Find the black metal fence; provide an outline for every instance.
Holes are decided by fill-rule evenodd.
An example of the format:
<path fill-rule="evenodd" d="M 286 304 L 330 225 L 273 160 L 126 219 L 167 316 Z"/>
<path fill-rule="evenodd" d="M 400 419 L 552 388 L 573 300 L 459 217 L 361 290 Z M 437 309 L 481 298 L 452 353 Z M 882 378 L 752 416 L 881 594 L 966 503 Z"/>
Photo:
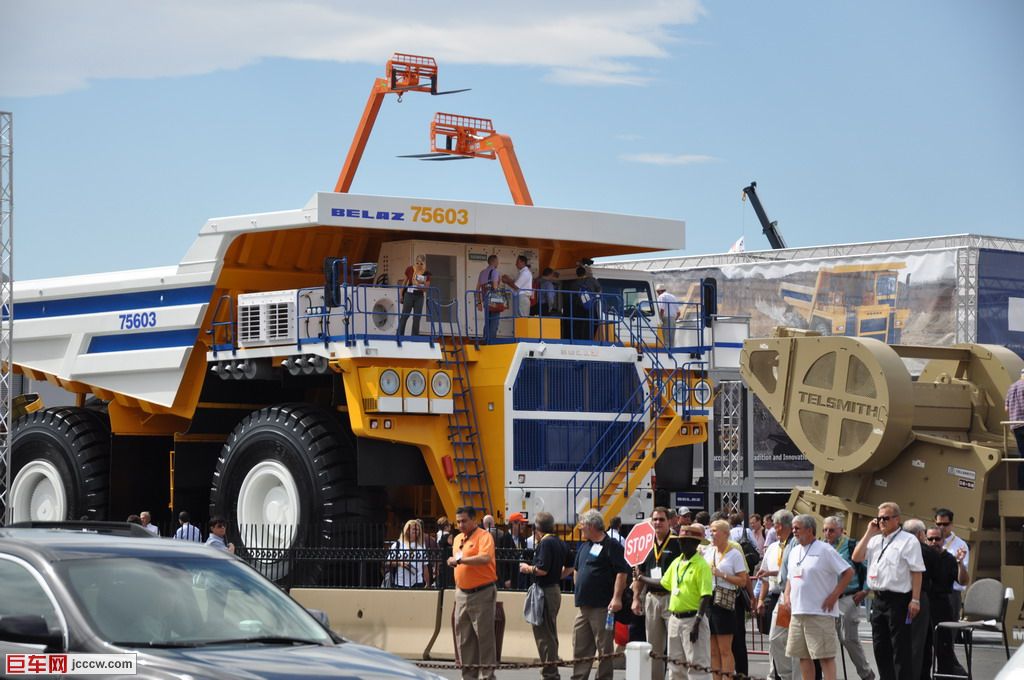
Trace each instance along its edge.
<path fill-rule="evenodd" d="M 454 584 L 452 568 L 447 566 L 447 559 L 452 556 L 452 546 L 448 534 L 442 534 L 440 544 L 436 532 L 428 531 L 425 548 L 404 549 L 395 547 L 398 537 L 385 524 L 346 524 L 329 532 L 315 533 L 277 525 L 246 525 L 228 533 L 228 541 L 236 543 L 236 554 L 262 573 L 285 587 L 360 588 L 451 588 Z M 533 563 L 534 551 L 527 535 L 516 538 L 505 530 L 491 530 L 495 536 L 498 588 L 524 591 L 530 584 L 530 577 L 519 573 L 520 562 Z M 576 545 L 569 533 L 562 536 L 569 546 L 568 564 L 571 565 Z M 563 591 L 572 592 L 572 580 L 562 580 Z M 397 574 L 401 568 L 407 573 Z"/>

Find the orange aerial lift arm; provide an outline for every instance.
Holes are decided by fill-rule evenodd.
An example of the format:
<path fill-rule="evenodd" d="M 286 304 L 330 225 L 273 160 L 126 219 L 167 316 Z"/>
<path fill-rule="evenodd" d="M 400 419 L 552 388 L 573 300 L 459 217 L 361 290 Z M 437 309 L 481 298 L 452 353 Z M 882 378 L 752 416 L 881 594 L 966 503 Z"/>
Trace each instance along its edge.
<path fill-rule="evenodd" d="M 437 92 L 437 66 L 434 58 L 408 54 L 396 53 L 386 62 L 386 76 L 375 80 L 344 164 L 333 191 L 346 194 L 351 186 L 385 96 L 389 94 L 397 94 L 400 101 L 403 94 L 410 91 L 423 92 L 433 95 L 451 94 L 464 91 L 465 89 Z"/>
<path fill-rule="evenodd" d="M 431 161 L 443 161 L 476 158 L 496 159 L 500 162 L 515 205 L 534 205 L 510 137 L 496 132 L 490 119 L 479 118 L 438 112 L 431 124 L 431 153 L 402 156 Z"/>

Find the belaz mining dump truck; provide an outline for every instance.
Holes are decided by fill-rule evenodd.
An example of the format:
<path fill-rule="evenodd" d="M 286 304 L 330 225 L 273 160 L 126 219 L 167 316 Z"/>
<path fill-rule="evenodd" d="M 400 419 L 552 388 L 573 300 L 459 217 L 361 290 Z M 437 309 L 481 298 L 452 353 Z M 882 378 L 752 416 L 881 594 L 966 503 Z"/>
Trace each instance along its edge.
<path fill-rule="evenodd" d="M 899 270 L 906 266 L 901 261 L 888 263 L 840 265 L 819 270 L 814 286 L 785 282 L 780 285 L 780 297 L 806 322 L 809 329 L 825 335 L 840 335 L 872 338 L 891 343 L 899 343 L 909 314 L 906 301 L 909 282 L 899 282 Z"/>
<path fill-rule="evenodd" d="M 209 220 L 179 265 L 15 283 L 14 369 L 74 394 L 76 405 L 46 408 L 27 414 L 14 425 L 8 521 L 122 517 L 146 507 L 225 515 L 231 526 L 269 526 L 249 548 L 327 543 L 354 520 L 383 521 L 387 507 L 407 516 L 430 516 L 468 505 L 499 516 L 547 510 L 568 525 L 586 508 L 639 520 L 651 511 L 655 468 L 692 469 L 692 444 L 706 441 L 712 392 L 707 376 L 705 328 L 710 321 L 695 313 L 688 345 L 666 349 L 657 342 L 650 276 L 625 273 L 614 279 L 574 278 L 578 265 L 597 257 L 682 248 L 685 225 L 681 221 L 574 210 L 345 193 L 383 94 L 436 87 L 436 66 L 430 58 L 395 55 L 373 91 L 336 192 L 315 194 L 303 208 Z M 536 274 L 547 266 L 564 272 L 556 307 L 536 305 L 546 316 L 526 316 L 531 289 L 513 289 L 484 272 L 493 256 L 498 272 L 516 281 L 522 256 Z M 525 192 L 512 192 L 518 203 L 528 202 Z"/>
<path fill-rule="evenodd" d="M 18 282 L 15 293 L 15 367 L 35 380 L 46 380 L 78 395 L 78 406 L 38 409 L 14 425 L 10 520 L 120 517 L 144 507 L 208 508 L 235 524 L 275 524 L 285 534 L 324 533 L 340 520 L 377 517 L 387 502 L 423 515 L 469 505 L 498 514 L 547 510 L 570 524 L 580 510 L 596 506 L 610 515 L 644 516 L 652 507 L 651 476 L 656 460 L 706 438 L 711 391 L 705 376 L 704 341 L 667 351 L 655 345 L 649 280 L 631 281 L 628 305 L 613 283 L 596 295 L 577 285 L 559 291 L 577 318 L 520 316 L 514 298 L 532 291 L 481 291 L 477 279 L 495 254 L 499 271 L 513 275 L 517 256 L 562 269 L 591 256 L 680 247 L 684 224 L 670 220 L 532 207 L 328 193 L 318 193 L 302 209 L 209 220 L 180 264 L 161 268 Z M 346 262 L 377 262 L 375 280 L 358 284 Z M 407 266 L 422 261 L 430 282 L 419 290 L 405 279 Z M 427 304 L 409 304 L 403 321 L 403 301 L 422 295 Z M 497 332 L 486 338 L 488 316 Z"/>
<path fill-rule="evenodd" d="M 996 578 L 1018 594 L 1007 620 L 1017 622 L 1024 588 L 1024 541 L 1020 530 L 1024 516 L 1024 491 L 1016 489 L 1018 460 L 1013 439 L 1005 430 L 1004 396 L 1024 366 L 1022 359 L 1005 347 L 971 344 L 938 347 L 889 345 L 867 338 L 821 337 L 814 333 L 782 329 L 777 337 L 746 340 L 741 355 L 741 375 L 814 467 L 812 487 L 794 489 L 789 502 L 790 509 L 822 518 L 838 513 L 847 516 L 850 535 L 861 536 L 881 502 L 898 502 L 905 518 L 916 517 L 931 523 L 939 506 L 954 510 L 955 532 L 971 546 L 969 570 L 972 579 Z M 915 381 L 904 362 L 925 366 Z"/>

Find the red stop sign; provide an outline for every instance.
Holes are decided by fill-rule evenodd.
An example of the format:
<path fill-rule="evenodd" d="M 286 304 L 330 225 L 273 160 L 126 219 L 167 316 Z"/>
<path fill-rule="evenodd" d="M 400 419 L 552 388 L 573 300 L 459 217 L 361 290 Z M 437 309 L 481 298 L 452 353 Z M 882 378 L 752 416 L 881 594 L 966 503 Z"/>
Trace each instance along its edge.
<path fill-rule="evenodd" d="M 625 544 L 625 559 L 630 566 L 638 566 L 643 563 L 653 548 L 655 539 L 655 530 L 650 522 L 644 521 L 634 526 L 627 538 Z"/>

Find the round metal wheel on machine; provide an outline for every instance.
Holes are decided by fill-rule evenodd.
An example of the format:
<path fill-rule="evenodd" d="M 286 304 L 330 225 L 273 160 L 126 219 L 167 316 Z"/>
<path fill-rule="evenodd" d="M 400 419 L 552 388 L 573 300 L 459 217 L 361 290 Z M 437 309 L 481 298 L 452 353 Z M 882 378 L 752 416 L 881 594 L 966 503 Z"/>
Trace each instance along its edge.
<path fill-rule="evenodd" d="M 912 437 L 914 405 L 911 376 L 898 355 L 884 343 L 872 339 L 836 337 L 803 337 L 798 344 L 792 337 L 747 340 L 741 362 L 741 373 L 806 457 L 816 468 L 832 473 L 878 470 L 891 463 Z"/>
<path fill-rule="evenodd" d="M 16 421 L 13 428 L 11 482 L 9 493 L 11 508 L 10 522 L 79 520 L 83 516 L 95 520 L 106 519 L 109 487 L 110 443 L 110 428 L 105 414 L 89 409 L 74 407 L 52 407 L 29 413 Z"/>

